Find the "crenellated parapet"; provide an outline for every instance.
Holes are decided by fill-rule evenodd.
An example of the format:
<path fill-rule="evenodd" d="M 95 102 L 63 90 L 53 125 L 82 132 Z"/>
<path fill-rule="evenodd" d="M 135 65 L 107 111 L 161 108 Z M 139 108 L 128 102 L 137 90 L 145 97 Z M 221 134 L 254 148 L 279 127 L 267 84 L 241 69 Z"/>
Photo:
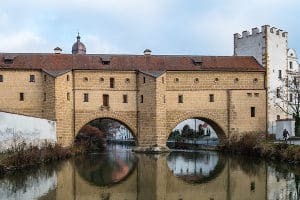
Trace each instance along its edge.
<path fill-rule="evenodd" d="M 238 33 L 235 33 L 234 35 L 234 39 L 241 39 L 255 36 L 259 34 L 263 34 L 262 35 L 266 33 L 275 34 L 282 37 L 286 38 L 288 37 L 288 33 L 282 30 L 275 27 L 270 27 L 270 25 L 263 25 L 265 26 L 261 26 L 261 29 L 257 28 L 258 27 L 252 28 L 251 34 L 250 31 L 246 30 L 242 32 L 242 35 Z"/>

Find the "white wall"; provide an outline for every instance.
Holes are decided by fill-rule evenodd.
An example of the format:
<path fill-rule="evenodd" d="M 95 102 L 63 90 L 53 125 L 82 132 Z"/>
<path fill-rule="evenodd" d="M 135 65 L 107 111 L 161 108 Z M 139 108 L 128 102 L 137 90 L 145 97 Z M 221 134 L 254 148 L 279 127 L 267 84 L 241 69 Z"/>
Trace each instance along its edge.
<path fill-rule="evenodd" d="M 268 133 L 275 133 L 276 129 L 276 125 L 277 115 L 282 119 L 288 116 L 274 104 L 277 103 L 284 104 L 281 100 L 276 97 L 276 92 L 277 88 L 282 86 L 283 82 L 278 75 L 280 69 L 282 74 L 282 78 L 286 77 L 287 64 L 288 38 L 288 34 L 276 28 L 271 27 L 267 25 L 266 26 L 262 26 L 261 31 L 257 28 L 252 29 L 252 33 L 247 31 L 243 31 L 242 37 L 239 33 L 234 35 L 234 55 L 239 56 L 254 56 L 261 65 L 266 68 L 267 72 L 268 106 Z M 284 105 L 285 107 L 288 105 Z"/>
<path fill-rule="evenodd" d="M 286 129 L 289 133 L 289 137 L 294 136 L 295 136 L 295 121 L 293 120 L 280 120 L 276 122 L 276 140 L 282 140 L 283 138 L 283 130 Z"/>
<path fill-rule="evenodd" d="M 13 140 L 21 141 L 23 140 L 27 143 L 31 143 L 38 144 L 45 140 L 52 142 L 57 142 L 56 133 L 56 122 L 44 119 L 37 118 L 20 115 L 2 112 L 0 112 L 0 150 L 9 148 L 12 144 Z"/>

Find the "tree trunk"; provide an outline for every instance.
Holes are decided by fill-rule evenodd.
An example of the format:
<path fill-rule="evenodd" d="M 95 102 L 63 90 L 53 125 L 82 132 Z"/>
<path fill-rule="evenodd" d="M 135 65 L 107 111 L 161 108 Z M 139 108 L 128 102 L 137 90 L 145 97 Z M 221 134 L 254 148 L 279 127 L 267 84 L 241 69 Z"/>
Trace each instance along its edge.
<path fill-rule="evenodd" d="M 296 137 L 300 137 L 300 117 L 298 113 L 295 117 L 295 135 Z"/>

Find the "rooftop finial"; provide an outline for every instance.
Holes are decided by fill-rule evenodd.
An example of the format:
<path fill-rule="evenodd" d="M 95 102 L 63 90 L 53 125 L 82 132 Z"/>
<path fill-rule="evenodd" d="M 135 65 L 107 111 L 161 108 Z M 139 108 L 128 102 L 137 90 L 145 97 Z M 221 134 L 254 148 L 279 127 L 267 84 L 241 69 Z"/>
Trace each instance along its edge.
<path fill-rule="evenodd" d="M 78 31 L 77 40 L 80 41 L 80 33 Z"/>

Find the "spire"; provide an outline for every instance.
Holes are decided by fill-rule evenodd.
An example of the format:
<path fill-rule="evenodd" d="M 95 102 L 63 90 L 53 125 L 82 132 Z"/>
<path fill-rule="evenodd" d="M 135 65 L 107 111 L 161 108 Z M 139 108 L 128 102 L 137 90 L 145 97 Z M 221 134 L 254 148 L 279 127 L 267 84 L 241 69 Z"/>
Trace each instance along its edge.
<path fill-rule="evenodd" d="M 86 54 L 86 48 L 84 44 L 80 41 L 81 37 L 80 38 L 80 33 L 78 32 L 76 39 L 77 37 L 77 41 L 73 44 L 72 49 L 72 54 Z"/>

